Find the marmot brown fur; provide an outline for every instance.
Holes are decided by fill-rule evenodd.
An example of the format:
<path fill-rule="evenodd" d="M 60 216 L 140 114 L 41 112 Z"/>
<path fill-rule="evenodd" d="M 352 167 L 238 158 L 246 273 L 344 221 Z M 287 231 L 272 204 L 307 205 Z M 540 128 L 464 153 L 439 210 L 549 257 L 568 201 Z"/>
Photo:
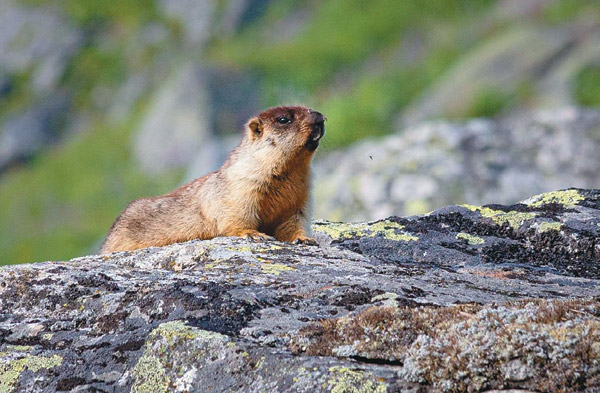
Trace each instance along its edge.
<path fill-rule="evenodd" d="M 169 194 L 156 197 L 135 200 L 124 209 L 113 224 L 101 249 L 102 253 L 137 249 L 153 246 L 161 246 L 193 239 L 209 239 L 219 236 L 239 236 L 257 240 L 275 239 L 288 242 L 316 243 L 310 236 L 310 162 L 324 132 L 324 115 L 309 108 L 297 107 L 272 107 L 249 120 L 242 141 L 229 155 L 226 161 L 220 169 L 184 185 Z"/>

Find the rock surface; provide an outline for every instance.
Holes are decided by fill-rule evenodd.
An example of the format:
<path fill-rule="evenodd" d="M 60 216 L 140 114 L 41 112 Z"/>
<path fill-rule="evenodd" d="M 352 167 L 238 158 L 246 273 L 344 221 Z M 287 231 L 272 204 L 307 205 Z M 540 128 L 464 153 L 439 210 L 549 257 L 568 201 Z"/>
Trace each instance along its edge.
<path fill-rule="evenodd" d="M 140 126 L 136 133 L 134 147 L 136 157 L 145 171 L 155 174 L 187 164 L 197 155 L 203 156 L 212 152 L 208 146 L 215 137 L 211 131 L 210 117 L 207 112 L 209 109 L 205 74 L 200 67 L 191 64 L 187 64 L 173 73 L 171 78 L 154 97 Z"/>
<path fill-rule="evenodd" d="M 382 139 L 359 142 L 344 151 L 334 153 L 319 162 L 315 167 L 317 178 L 315 185 L 316 204 L 315 217 L 338 221 L 356 221 L 380 219 L 392 214 L 407 215 L 426 213 L 437 207 L 459 203 L 481 204 L 491 202 L 512 204 L 531 195 L 569 187 L 596 188 L 600 182 L 600 111 L 572 108 L 563 108 L 550 111 L 541 111 L 527 116 L 503 118 L 498 120 L 474 119 L 463 123 L 440 121 L 424 123 Z"/>
<path fill-rule="evenodd" d="M 539 195 L 514 206 L 448 206 L 421 217 L 393 217 L 377 222 L 352 224 L 315 222 L 313 227 L 320 246 L 300 246 L 277 242 L 254 243 L 234 238 L 220 238 L 102 256 L 89 256 L 67 261 L 2 267 L 0 280 L 0 392 L 88 392 L 436 392 L 491 391 L 519 389 L 553 392 L 600 391 L 600 190 L 571 189 Z"/>
<path fill-rule="evenodd" d="M 573 89 L 579 71 L 600 59 L 600 32 L 597 25 L 581 20 L 567 26 L 539 25 L 529 24 L 501 30 L 488 38 L 465 55 L 436 83 L 408 106 L 400 116 L 405 124 L 415 124 L 427 119 L 460 117 L 472 111 L 484 96 L 489 95 L 501 97 L 509 101 L 520 94 L 529 98 L 523 99 L 525 106 L 538 109 L 552 109 L 577 103 Z M 517 20 L 505 3 L 499 5 L 496 16 L 500 19 Z"/>

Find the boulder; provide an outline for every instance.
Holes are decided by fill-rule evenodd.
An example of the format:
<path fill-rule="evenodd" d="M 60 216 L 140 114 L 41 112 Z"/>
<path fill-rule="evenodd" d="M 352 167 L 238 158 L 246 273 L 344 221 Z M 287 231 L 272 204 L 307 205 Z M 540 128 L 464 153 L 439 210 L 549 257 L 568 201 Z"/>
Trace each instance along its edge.
<path fill-rule="evenodd" d="M 43 4 L 37 7 L 31 7 L 14 0 L 4 0 L 0 5 L 0 80 L 8 75 L 31 72 L 31 82 L 29 87 L 36 96 L 42 96 L 52 92 L 57 86 L 68 64 L 68 60 L 80 47 L 83 43 L 82 34 L 73 23 L 66 18 L 57 8 Z"/>
<path fill-rule="evenodd" d="M 431 121 L 401 130 L 395 134 L 378 140 L 361 141 L 342 151 L 334 152 L 315 164 L 316 181 L 315 186 L 315 217 L 339 221 L 356 221 L 380 219 L 392 214 L 407 215 L 426 213 L 437 207 L 458 203 L 481 204 L 490 202 L 512 204 L 531 195 L 569 187 L 594 188 L 600 183 L 600 112 L 596 110 L 568 107 L 548 111 L 539 111 L 531 114 L 497 119 L 474 119 L 464 122 Z"/>
<path fill-rule="evenodd" d="M 515 205 L 452 205 L 422 216 L 404 218 L 393 216 L 374 222 L 351 223 L 315 222 L 313 227 L 319 246 L 296 245 L 272 241 L 256 243 L 233 237 L 176 244 L 167 247 L 0 268 L 0 392 L 88 392 L 463 392 L 494 391 L 597 392 L 600 388 L 600 190 L 570 189 L 538 195 Z"/>
<path fill-rule="evenodd" d="M 188 164 L 196 156 L 208 153 L 200 150 L 214 138 L 211 127 L 210 107 L 206 84 L 206 76 L 203 68 L 188 62 L 173 71 L 171 76 L 167 79 L 157 91 L 148 108 L 134 137 L 133 148 L 137 160 L 147 173 L 155 174 L 182 167 Z"/>
<path fill-rule="evenodd" d="M 579 72 L 588 66 L 595 66 L 600 59 L 598 44 L 600 37 L 598 26 L 588 22 L 586 18 L 575 18 L 567 24 L 531 23 L 536 19 L 534 11 L 529 17 L 521 19 L 521 23 L 514 22 L 519 19 L 508 2 L 501 2 L 496 11 L 497 24 L 501 20 L 511 21 L 511 27 L 492 32 L 465 54 L 434 83 L 402 111 L 401 120 L 405 125 L 413 125 L 428 119 L 466 117 L 471 117 L 482 111 L 486 114 L 508 112 L 516 108 L 551 109 L 562 106 L 579 104 L 575 87 Z M 538 5 L 530 4 L 531 8 L 543 12 Z M 546 0 L 546 5 L 553 3 Z"/>
<path fill-rule="evenodd" d="M 178 23 L 181 29 L 182 37 L 185 44 L 191 47 L 203 47 L 212 36 L 214 28 L 213 24 L 216 17 L 218 2 L 214 0 L 159 0 L 157 3 L 158 8 L 165 16 Z"/>
<path fill-rule="evenodd" d="M 66 114 L 71 106 L 69 97 L 62 92 L 58 92 L 19 113 L 10 114 L 0 121 L 0 173 L 15 164 L 25 161 L 35 155 L 38 151 L 60 139 L 64 133 L 63 127 L 67 121 Z"/>
<path fill-rule="evenodd" d="M 21 96 L 16 100 L 18 104 L 1 108 L 0 112 L 0 174 L 11 166 L 26 160 L 44 148 L 60 140 L 64 133 L 63 129 L 71 106 L 70 98 L 64 89 L 59 88 L 60 81 L 68 67 L 70 59 L 80 48 L 83 43 L 82 33 L 57 8 L 43 4 L 37 7 L 30 7 L 13 0 L 3 0 L 0 5 L 0 103 L 5 104 L 16 94 Z"/>

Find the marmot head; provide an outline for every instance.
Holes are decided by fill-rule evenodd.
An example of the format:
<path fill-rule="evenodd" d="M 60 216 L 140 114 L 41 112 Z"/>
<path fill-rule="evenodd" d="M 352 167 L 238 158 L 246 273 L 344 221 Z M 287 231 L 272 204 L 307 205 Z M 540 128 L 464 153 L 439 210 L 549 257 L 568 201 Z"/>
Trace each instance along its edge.
<path fill-rule="evenodd" d="M 324 122 L 326 119 L 324 115 L 318 112 L 308 108 L 299 106 L 281 106 L 268 109 L 260 113 L 255 117 L 249 120 L 247 127 L 247 137 L 253 142 L 270 145 L 288 153 L 304 151 L 312 154 L 317 149 L 320 140 L 323 136 L 325 131 Z"/>

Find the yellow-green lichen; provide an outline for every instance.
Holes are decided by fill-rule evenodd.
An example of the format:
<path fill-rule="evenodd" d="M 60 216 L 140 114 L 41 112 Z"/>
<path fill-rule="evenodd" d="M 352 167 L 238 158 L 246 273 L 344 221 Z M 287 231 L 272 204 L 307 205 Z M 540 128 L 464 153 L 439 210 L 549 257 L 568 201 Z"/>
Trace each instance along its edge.
<path fill-rule="evenodd" d="M 541 234 L 542 233 L 550 231 L 560 231 L 562 227 L 562 223 L 558 222 L 543 222 L 539 224 L 538 230 Z"/>
<path fill-rule="evenodd" d="M 374 302 L 388 300 L 395 300 L 399 298 L 399 295 L 395 293 L 391 292 L 385 292 L 385 293 L 378 295 L 375 296 L 371 298 L 371 302 Z"/>
<path fill-rule="evenodd" d="M 198 335 L 197 331 L 191 327 L 187 326 L 183 321 L 177 320 L 164 323 L 160 325 L 150 333 L 150 337 L 154 339 L 157 335 L 163 337 L 168 340 L 169 345 L 172 345 L 174 340 L 179 338 L 186 339 L 193 339 L 199 336 Z"/>
<path fill-rule="evenodd" d="M 328 380 L 324 383 L 329 389 L 331 393 L 386 393 L 388 385 L 378 380 L 374 376 L 359 370 L 354 370 L 347 367 L 337 366 L 329 368 Z"/>
<path fill-rule="evenodd" d="M 261 265 L 261 269 L 263 273 L 270 274 L 279 275 L 281 272 L 286 271 L 290 271 L 295 270 L 295 268 L 284 264 L 276 263 L 269 263 L 265 261 Z"/>
<path fill-rule="evenodd" d="M 62 364 L 63 358 L 58 355 L 53 355 L 50 357 L 28 355 L 24 357 L 6 362 L 2 362 L 0 365 L 0 393 L 8 393 L 12 392 L 19 377 L 23 371 L 28 370 L 36 372 L 42 369 L 50 369 Z"/>
<path fill-rule="evenodd" d="M 149 334 L 149 343 L 146 343 L 146 348 L 144 353 L 136 365 L 133 370 L 134 381 L 131 392 L 134 393 L 164 393 L 169 391 L 171 380 L 168 374 L 168 359 L 177 340 L 190 340 L 215 341 L 224 342 L 229 341 L 228 337 L 218 333 L 203 330 L 188 326 L 182 321 L 178 320 L 164 323 L 160 325 Z M 155 345 L 157 339 L 160 345 Z"/>
<path fill-rule="evenodd" d="M 275 244 L 265 243 L 261 243 L 256 247 L 255 251 L 270 251 L 279 250 L 283 248 L 282 246 Z"/>
<path fill-rule="evenodd" d="M 7 345 L 6 349 L 10 350 L 11 351 L 26 351 L 26 352 L 30 351 L 35 348 L 33 346 L 25 345 Z"/>
<path fill-rule="evenodd" d="M 168 391 L 170 380 L 165 369 L 159 360 L 150 353 L 145 353 L 139 360 L 133 370 L 134 382 L 130 392 L 134 393 L 164 393 Z"/>
<path fill-rule="evenodd" d="M 507 224 L 514 229 L 518 229 L 525 221 L 535 218 L 537 216 L 536 213 L 526 212 L 521 212 L 513 211 L 505 212 L 500 210 L 496 210 L 486 207 L 476 206 L 465 204 L 461 206 L 475 212 L 478 212 L 484 217 L 492 219 L 496 224 L 500 225 Z"/>
<path fill-rule="evenodd" d="M 186 340 L 199 338 L 205 340 L 212 340 L 216 339 L 221 340 L 228 340 L 227 336 L 217 333 L 191 327 L 187 325 L 182 320 L 177 320 L 173 321 L 167 322 L 160 325 L 150 333 L 149 338 L 155 338 L 158 336 L 165 338 L 170 346 L 177 339 L 186 339 Z"/>
<path fill-rule="evenodd" d="M 456 235 L 456 239 L 465 239 L 471 245 L 475 245 L 482 244 L 485 242 L 483 238 L 466 233 L 461 232 Z"/>
<path fill-rule="evenodd" d="M 556 203 L 567 207 L 575 205 L 581 201 L 585 200 L 585 197 L 580 194 L 577 190 L 565 190 L 561 191 L 557 191 L 541 194 L 533 197 L 524 202 L 531 207 L 540 207 L 546 204 L 552 203 Z"/>
<path fill-rule="evenodd" d="M 322 225 L 318 225 L 312 228 L 317 232 L 323 232 L 334 239 L 349 239 L 355 237 L 373 237 L 380 235 L 389 240 L 402 241 L 417 241 L 418 237 L 402 232 L 403 226 L 388 220 L 384 220 L 376 223 L 337 223 L 329 222 Z"/>
<path fill-rule="evenodd" d="M 242 253 L 244 252 L 248 253 L 252 251 L 252 248 L 248 246 L 244 245 L 240 245 L 240 246 L 231 247 L 227 247 L 228 250 L 234 251 Z"/>

